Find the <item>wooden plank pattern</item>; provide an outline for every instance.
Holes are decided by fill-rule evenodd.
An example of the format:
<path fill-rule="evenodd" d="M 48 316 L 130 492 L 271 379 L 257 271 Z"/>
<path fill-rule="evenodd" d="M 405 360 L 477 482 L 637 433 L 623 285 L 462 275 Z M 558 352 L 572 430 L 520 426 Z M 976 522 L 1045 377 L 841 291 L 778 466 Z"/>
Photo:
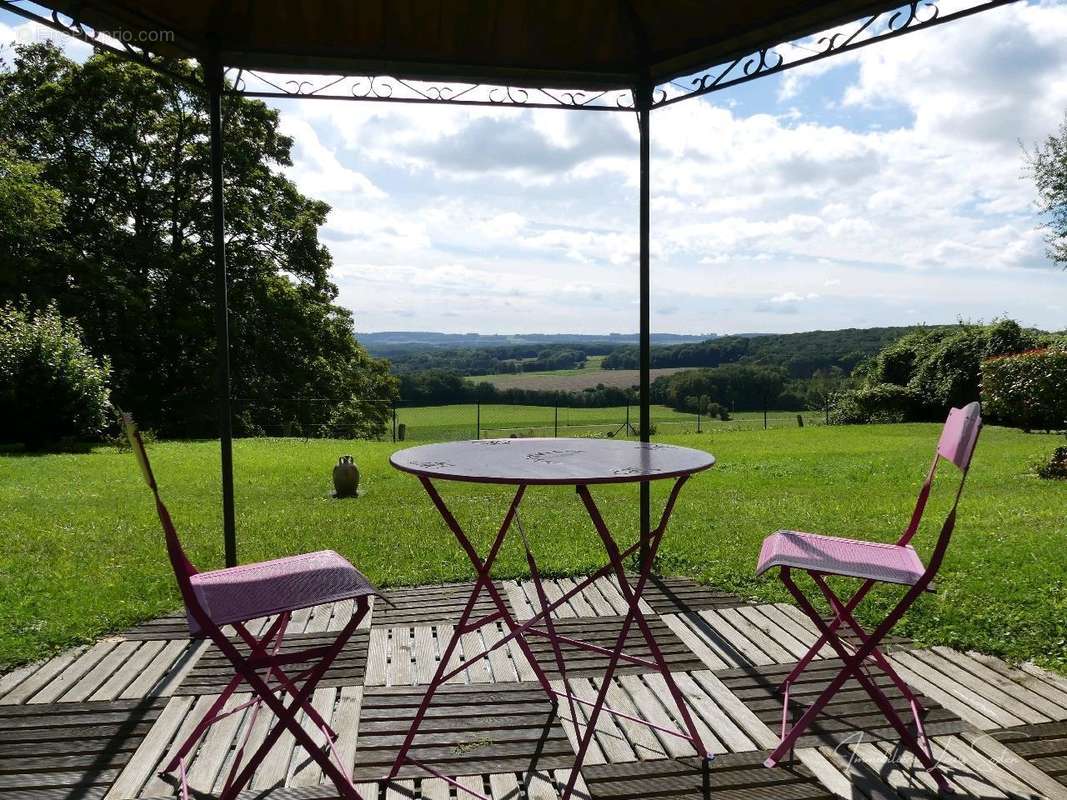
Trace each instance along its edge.
<path fill-rule="evenodd" d="M 854 677 L 848 679 L 801 739 L 798 746 L 834 745 L 861 735 L 864 741 L 881 738 L 895 741 L 899 738 L 876 705 Z M 792 664 L 737 668 L 716 672 L 715 676 L 772 731 L 779 730 L 782 713 L 782 699 L 778 692 L 778 686 L 792 668 Z M 839 659 L 823 659 L 811 663 L 792 686 L 790 694 L 790 715 L 794 723 L 842 667 Z M 930 736 L 958 733 L 965 729 L 965 723 L 958 716 L 929 698 L 917 693 L 926 710 L 924 725 Z M 876 685 L 885 692 L 894 708 L 906 722 L 910 719 L 909 705 L 887 676 L 878 673 L 872 676 Z"/>
<path fill-rule="evenodd" d="M 592 766 L 582 770 L 590 796 L 595 800 L 646 800 L 654 797 L 675 800 L 705 800 L 709 795 L 716 800 L 835 800 L 804 765 L 786 765 L 767 770 L 763 765 L 767 752 L 759 751 L 752 753 L 728 754 L 717 757 L 706 767 L 697 757 Z"/>
<path fill-rule="evenodd" d="M 179 686 L 174 691 L 175 695 L 210 694 L 221 692 L 234 674 L 233 664 L 212 644 L 205 651 Z M 369 638 L 368 632 L 357 630 L 333 663 L 320 683 L 319 687 L 331 687 L 362 684 L 366 667 Z M 336 637 L 334 632 L 317 634 L 294 634 L 286 637 L 281 649 L 282 653 L 333 643 Z M 293 664 L 286 667 L 286 672 L 291 675 L 298 674 L 307 664 Z M 249 649 L 242 643 L 237 645 L 241 652 L 247 654 Z"/>
<path fill-rule="evenodd" d="M 664 614 L 697 612 L 709 609 L 729 608 L 747 605 L 747 601 L 734 594 L 720 591 L 687 578 L 664 577 L 650 576 L 643 593 L 643 599 L 655 613 Z"/>
<path fill-rule="evenodd" d="M 392 603 L 380 602 L 375 605 L 373 624 L 388 626 L 411 626 L 436 622 L 454 624 L 458 621 L 473 589 L 473 583 L 459 583 L 427 586 L 387 589 L 382 594 Z M 483 590 L 474 608 L 473 619 L 492 613 L 496 608 L 487 592 Z M 508 594 L 503 585 L 497 582 L 495 586 L 507 603 Z"/>
<path fill-rule="evenodd" d="M 849 680 L 801 743 L 791 764 L 768 771 L 761 762 L 776 743 L 782 703 L 774 691 L 791 666 L 818 638 L 814 625 L 794 605 L 750 603 L 686 579 L 660 577 L 650 583 L 641 604 L 708 751 L 716 755 L 708 776 L 714 797 L 729 800 L 781 800 L 846 796 L 852 800 L 904 800 L 935 795 L 929 775 L 891 750 L 898 737 L 855 680 Z M 228 661 L 208 641 L 189 639 L 183 614 L 171 614 L 96 643 L 0 676 L 0 799 L 50 800 L 176 797 L 177 779 L 157 774 L 174 748 L 188 735 L 234 672 Z M 1026 663 L 1015 667 L 990 656 L 893 640 L 889 656 L 928 706 L 927 728 L 958 796 L 1067 800 L 1067 679 Z M 394 784 L 381 784 L 473 587 L 469 583 L 389 590 L 397 608 L 379 602 L 312 697 L 314 708 L 341 734 L 336 747 L 367 799 L 462 799 L 449 784 L 408 765 Z M 416 741 L 414 756 L 494 800 L 559 800 L 578 743 L 566 700 L 554 707 L 536 682 L 532 667 L 514 641 L 498 648 L 440 689 Z M 576 787 L 575 800 L 702 797 L 703 774 L 689 742 L 623 717 L 601 715 Z M 203 797 L 219 793 L 240 742 L 248 732 L 247 756 L 275 721 L 269 712 L 243 709 L 213 725 L 185 761 L 192 790 Z M 286 731 L 241 796 L 305 800 L 336 795 L 320 769 Z M 563 604 L 554 618 L 559 634 L 611 649 L 627 606 L 612 577 L 598 580 Z M 682 726 L 663 677 L 645 666 L 622 663 L 607 692 L 607 705 L 629 716 L 675 730 Z M 294 612 L 285 649 L 327 644 L 353 612 L 351 601 Z M 571 693 L 589 702 L 596 697 L 608 658 L 564 644 Z M 824 647 L 792 690 L 794 720 L 841 666 L 830 648 Z M 499 620 L 459 638 L 455 666 L 500 642 L 508 630 Z M 517 619 L 529 619 L 540 605 L 530 579 L 498 583 Z M 529 635 L 530 647 L 558 690 L 563 689 L 550 644 L 543 636 Z M 552 600 L 573 589 L 580 578 L 546 579 L 545 594 Z M 652 659 L 636 625 L 627 640 L 626 653 Z M 884 676 L 876 679 L 908 721 L 907 706 Z M 578 704 L 578 734 L 583 733 L 590 707 Z M 271 618 L 249 622 L 250 631 L 264 631 Z M 319 742 L 322 736 L 301 713 L 301 723 Z M 228 702 L 232 709 L 250 697 L 243 691 Z M 483 596 L 475 615 L 494 611 Z"/>
<path fill-rule="evenodd" d="M 446 686 L 439 689 L 416 738 L 412 751 L 413 757 L 451 776 L 527 770 L 533 762 L 541 769 L 565 767 L 573 762 L 573 752 L 548 700 L 537 683 Z M 422 689 L 393 687 L 381 688 L 367 687 L 364 691 L 358 731 L 355 767 L 357 779 L 376 779 L 387 773 L 423 695 Z M 399 777 L 420 777 L 426 774 L 412 765 L 404 765 Z"/>
<path fill-rule="evenodd" d="M 1062 786 L 1060 797 L 1067 797 L 1067 721 L 1024 726 L 992 733 L 991 737 L 1035 768 Z M 1051 792 L 1052 787 L 1046 786 L 1045 790 Z"/>
<path fill-rule="evenodd" d="M 609 649 L 614 648 L 623 623 L 623 617 L 609 617 L 562 619 L 555 623 L 556 632 L 560 635 L 584 641 Z M 705 664 L 674 633 L 661 618 L 654 615 L 647 622 L 671 670 L 703 669 Z M 561 649 L 565 658 L 569 677 L 601 677 L 607 666 L 607 656 L 585 650 L 572 645 L 562 644 Z M 558 676 L 550 642 L 542 636 L 528 635 L 527 640 L 535 657 L 550 677 Z M 635 622 L 628 633 L 624 653 L 647 660 L 652 660 L 652 654 Z M 632 674 L 649 671 L 648 667 L 619 660 L 617 674 Z"/>
<path fill-rule="evenodd" d="M 874 743 L 866 742 L 835 747 L 803 748 L 797 751 L 798 760 L 808 766 L 827 786 L 847 787 L 850 797 L 876 798 L 880 800 L 909 800 L 916 797 L 938 797 L 932 777 L 916 766 L 912 754 L 898 751 L 888 742 Z M 933 737 L 931 742 L 934 755 L 951 786 L 952 796 L 971 798 L 1012 798 L 1016 800 L 1064 800 L 1067 796 L 1067 787 L 1057 783 L 1002 748 L 997 752 L 989 747 L 990 740 L 971 739 L 965 734 Z"/>
<path fill-rule="evenodd" d="M 105 702 L 63 703 L 0 706 L 0 796 L 15 796 L 33 800 L 51 795 L 73 797 L 102 796 L 119 775 L 163 711 L 167 701 L 161 698 L 132 701 L 110 700 Z"/>

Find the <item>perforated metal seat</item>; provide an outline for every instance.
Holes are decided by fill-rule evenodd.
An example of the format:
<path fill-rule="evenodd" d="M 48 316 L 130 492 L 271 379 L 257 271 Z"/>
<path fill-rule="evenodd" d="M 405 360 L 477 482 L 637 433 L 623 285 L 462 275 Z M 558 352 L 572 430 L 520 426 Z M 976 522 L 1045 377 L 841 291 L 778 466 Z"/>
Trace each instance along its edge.
<path fill-rule="evenodd" d="M 757 576 L 774 567 L 792 567 L 813 570 L 820 573 L 870 579 L 906 585 L 914 585 L 925 572 L 925 567 L 913 547 L 909 546 L 848 539 L 782 529 L 767 537 L 763 543 L 757 566 Z"/>
<path fill-rule="evenodd" d="M 191 575 L 190 582 L 193 592 L 214 623 L 219 626 L 313 606 L 375 594 L 376 590 L 366 577 L 348 561 L 331 549 Z M 191 632 L 197 634 L 201 630 L 192 615 L 187 614 Z"/>

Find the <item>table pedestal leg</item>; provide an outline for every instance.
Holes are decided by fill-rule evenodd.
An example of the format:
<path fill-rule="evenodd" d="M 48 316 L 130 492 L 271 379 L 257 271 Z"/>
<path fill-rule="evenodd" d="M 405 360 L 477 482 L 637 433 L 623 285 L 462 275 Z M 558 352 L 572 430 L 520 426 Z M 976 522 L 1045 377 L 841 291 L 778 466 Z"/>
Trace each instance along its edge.
<path fill-rule="evenodd" d="M 688 477 L 684 476 L 676 480 L 658 525 L 654 531 L 642 532 L 642 537 L 648 542 L 647 557 L 643 560 L 636 584 L 632 589 L 626 576 L 620 552 L 586 485 L 577 485 L 577 490 L 601 539 L 616 574 L 620 589 L 627 604 L 627 613 L 587 723 L 586 731 L 580 742 L 576 763 L 561 799 L 568 800 L 572 793 L 577 774 L 595 730 L 596 722 L 604 706 L 604 702 L 632 624 L 636 621 L 644 639 L 652 654 L 657 670 L 665 682 L 697 753 L 706 763 L 712 756 L 706 749 L 693 721 L 682 694 L 672 676 L 661 651 L 639 606 L 641 596 L 679 492 Z"/>
<path fill-rule="evenodd" d="M 466 629 L 477 602 L 483 590 L 488 593 L 499 614 L 514 636 L 519 627 L 511 616 L 503 599 L 491 580 L 490 573 L 499 551 L 525 492 L 525 484 L 518 487 L 496 537 L 484 561 L 480 558 L 452 513 L 448 510 L 436 489 L 428 478 L 421 477 L 422 482 L 435 505 L 469 557 L 477 573 L 475 586 L 455 628 L 454 634 L 446 647 L 434 676 L 430 683 L 389 773 L 388 780 L 395 778 L 401 766 L 409 760 L 408 753 L 431 701 L 439 686 L 450 677 L 446 671 L 462 632 Z M 516 639 L 547 695 L 551 697 L 551 688 L 546 675 L 540 667 L 522 636 L 518 635 Z"/>

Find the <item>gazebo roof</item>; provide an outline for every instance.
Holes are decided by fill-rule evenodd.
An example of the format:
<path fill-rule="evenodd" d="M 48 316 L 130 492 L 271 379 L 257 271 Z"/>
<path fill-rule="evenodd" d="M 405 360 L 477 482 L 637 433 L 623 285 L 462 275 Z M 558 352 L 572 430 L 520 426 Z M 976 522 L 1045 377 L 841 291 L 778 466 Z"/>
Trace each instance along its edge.
<path fill-rule="evenodd" d="M 226 66 L 274 72 L 386 75 L 413 80 L 446 80 L 589 90 L 624 89 L 650 81 L 656 84 L 900 5 L 892 0 L 754 0 L 750 2 L 709 2 L 705 0 L 369 0 L 358 2 L 330 0 L 143 0 L 134 3 L 109 0 L 45 0 L 44 4 L 100 31 L 127 31 L 137 46 L 161 55 L 189 57 L 216 50 Z M 152 41 L 152 31 L 173 31 L 173 41 Z"/>

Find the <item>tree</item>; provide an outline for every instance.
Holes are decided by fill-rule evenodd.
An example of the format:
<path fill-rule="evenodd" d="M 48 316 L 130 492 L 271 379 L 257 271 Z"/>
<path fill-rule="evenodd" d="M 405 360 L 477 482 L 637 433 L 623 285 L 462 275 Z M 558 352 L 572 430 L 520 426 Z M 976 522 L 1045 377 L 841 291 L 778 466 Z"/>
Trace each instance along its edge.
<path fill-rule="evenodd" d="M 23 172 L 51 198 L 62 197 L 58 224 L 39 227 L 14 255 L 7 244 L 0 276 L 0 301 L 25 296 L 38 309 L 55 300 L 61 313 L 78 318 L 91 351 L 111 357 L 115 397 L 144 423 L 170 435 L 210 435 L 216 431 L 214 305 L 207 99 L 179 83 L 109 54 L 98 54 L 78 65 L 48 43 L 17 48 L 13 65 L 0 73 L 0 137 Z M 257 101 L 227 95 L 223 107 L 233 393 L 243 400 L 248 431 L 274 424 L 282 401 L 310 397 L 325 400 L 331 417 L 350 430 L 383 432 L 387 405 L 397 392 L 385 363 L 371 358 L 355 340 L 351 312 L 336 305 L 337 287 L 329 280 L 330 254 L 317 237 L 330 207 L 301 194 L 280 168 L 291 164 L 292 140 L 280 134 L 278 112 Z M 179 61 L 170 68 L 192 75 L 196 67 Z"/>
<path fill-rule="evenodd" d="M 1067 268 L 1067 116 L 1056 134 L 1049 136 L 1043 145 L 1035 146 L 1034 150 L 1026 153 L 1027 159 L 1038 193 L 1040 209 L 1046 218 L 1043 225 L 1048 231 L 1046 239 L 1048 257 Z"/>

